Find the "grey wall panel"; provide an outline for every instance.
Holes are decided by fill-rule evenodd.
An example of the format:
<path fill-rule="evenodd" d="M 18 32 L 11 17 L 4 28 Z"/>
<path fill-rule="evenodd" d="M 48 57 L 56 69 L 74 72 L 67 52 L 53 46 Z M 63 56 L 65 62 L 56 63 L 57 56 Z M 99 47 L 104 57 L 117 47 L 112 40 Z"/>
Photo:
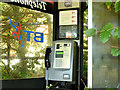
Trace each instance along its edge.
<path fill-rule="evenodd" d="M 93 80 L 92 80 L 93 82 L 92 87 L 95 88 L 117 88 L 118 84 L 119 84 L 118 80 L 118 76 L 120 76 L 118 73 L 119 68 L 118 67 L 118 63 L 120 63 L 120 60 L 118 60 L 118 57 L 114 56 L 112 56 L 110 52 L 112 47 L 110 46 L 118 46 L 118 40 L 114 39 L 112 35 L 111 38 L 107 43 L 103 44 L 100 40 L 100 39 L 99 35 L 97 35 L 93 37 L 93 41 L 92 45 L 93 43 L 92 50 L 93 54 L 92 56 L 93 60 L 92 69 L 93 70 L 92 75 Z M 105 3 L 101 2 L 94 2 L 93 5 L 93 28 L 96 28 L 98 30 L 100 29 L 105 25 L 110 22 L 113 23 L 114 26 L 118 26 L 118 13 L 115 13 L 113 10 L 109 11 L 108 11 L 105 5 Z"/>

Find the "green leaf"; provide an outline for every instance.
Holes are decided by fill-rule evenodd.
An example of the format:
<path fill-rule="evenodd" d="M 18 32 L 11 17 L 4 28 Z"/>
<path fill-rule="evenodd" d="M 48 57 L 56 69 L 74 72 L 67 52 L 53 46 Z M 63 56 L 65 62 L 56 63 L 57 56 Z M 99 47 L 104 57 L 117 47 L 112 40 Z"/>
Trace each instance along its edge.
<path fill-rule="evenodd" d="M 117 56 L 120 55 L 120 49 L 118 49 L 112 48 L 111 53 L 113 56 Z"/>
<path fill-rule="evenodd" d="M 111 5 L 112 3 L 112 1 L 110 0 L 111 1 L 104 3 L 107 5 Z"/>
<path fill-rule="evenodd" d="M 101 32 L 106 31 L 113 29 L 113 24 L 111 23 L 109 23 L 105 25 L 101 30 Z"/>
<path fill-rule="evenodd" d="M 120 0 L 118 0 L 115 4 L 115 12 L 119 11 L 120 9 Z"/>
<path fill-rule="evenodd" d="M 116 28 L 115 27 L 114 36 L 115 39 L 120 38 L 120 34 L 119 36 L 120 31 L 120 27 Z"/>
<path fill-rule="evenodd" d="M 101 32 L 100 37 L 100 41 L 101 39 L 102 43 L 106 43 L 109 39 L 111 35 L 111 32 L 107 31 L 103 31 L 105 32 Z"/>
<path fill-rule="evenodd" d="M 87 88 L 86 84 L 85 87 L 86 88 Z"/>
<path fill-rule="evenodd" d="M 112 29 L 113 31 L 113 27 L 112 23 L 109 23 L 103 27 L 100 34 L 100 41 L 101 39 L 102 43 L 106 43 L 109 39 L 111 35 Z"/>
<path fill-rule="evenodd" d="M 89 90 L 86 86 L 86 84 L 84 90 Z"/>
<path fill-rule="evenodd" d="M 96 33 L 96 29 L 90 28 L 92 29 L 87 29 L 85 32 L 86 35 L 88 36 L 92 36 Z"/>
<path fill-rule="evenodd" d="M 50 87 L 52 87 L 52 84 L 50 84 Z"/>
<path fill-rule="evenodd" d="M 49 89 L 49 86 L 46 86 L 47 89 Z"/>

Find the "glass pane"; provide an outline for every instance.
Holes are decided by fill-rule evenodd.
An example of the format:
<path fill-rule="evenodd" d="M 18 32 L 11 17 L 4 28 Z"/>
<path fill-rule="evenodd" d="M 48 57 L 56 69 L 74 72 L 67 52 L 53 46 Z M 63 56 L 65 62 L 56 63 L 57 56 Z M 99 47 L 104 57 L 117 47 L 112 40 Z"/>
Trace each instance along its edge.
<path fill-rule="evenodd" d="M 111 51 L 113 47 L 118 48 L 119 48 L 118 41 L 120 39 L 115 39 L 113 35 L 112 34 L 109 40 L 109 41 L 104 44 L 102 43 L 100 38 L 101 38 L 99 34 L 97 34 L 97 35 L 93 37 L 92 44 L 92 87 L 95 88 L 118 88 L 120 84 L 119 79 L 119 67 L 120 59 L 119 61 L 118 56 L 112 56 Z M 94 2 L 93 5 L 93 13 L 92 13 L 94 17 L 93 18 L 93 28 L 94 28 L 98 30 L 100 30 L 96 32 L 100 32 L 100 31 L 107 23 L 111 23 L 116 27 L 118 27 L 118 14 L 113 10 L 109 11 L 105 11 L 107 10 L 105 6 L 104 8 L 104 2 L 98 3 L 99 2 Z M 98 17 L 95 17 L 96 16 Z"/>
<path fill-rule="evenodd" d="M 68 26 L 64 25 L 60 25 L 62 26 L 59 26 L 59 38 L 77 38 L 77 25 L 68 25 L 70 26 L 66 25 Z"/>
<path fill-rule="evenodd" d="M 2 55 L 2 62 L 0 65 L 1 66 L 2 64 L 2 79 L 10 79 L 29 78 L 35 78 L 44 77 L 45 73 L 44 61 L 45 55 L 45 51 L 47 46 L 52 46 L 53 28 L 53 15 L 37 11 L 9 4 L 3 3 L 1 3 L 2 6 L 1 11 L 2 9 L 2 14 L 0 17 L 2 20 L 1 27 L 2 25 L 2 41 L 1 45 L 2 51 L 1 57 Z"/>

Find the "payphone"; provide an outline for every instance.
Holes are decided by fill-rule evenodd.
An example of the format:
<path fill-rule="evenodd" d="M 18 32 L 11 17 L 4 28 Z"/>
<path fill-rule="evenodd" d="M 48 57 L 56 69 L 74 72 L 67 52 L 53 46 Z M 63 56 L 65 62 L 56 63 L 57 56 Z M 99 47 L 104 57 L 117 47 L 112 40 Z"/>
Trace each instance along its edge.
<path fill-rule="evenodd" d="M 56 40 L 58 41 L 54 41 L 53 44 L 52 50 L 51 52 L 51 56 L 49 58 L 50 65 L 48 69 L 47 68 L 46 80 L 59 81 L 65 81 L 75 83 L 77 70 L 76 59 L 77 55 L 76 53 L 77 49 L 77 45 L 75 41 L 71 40 Z"/>

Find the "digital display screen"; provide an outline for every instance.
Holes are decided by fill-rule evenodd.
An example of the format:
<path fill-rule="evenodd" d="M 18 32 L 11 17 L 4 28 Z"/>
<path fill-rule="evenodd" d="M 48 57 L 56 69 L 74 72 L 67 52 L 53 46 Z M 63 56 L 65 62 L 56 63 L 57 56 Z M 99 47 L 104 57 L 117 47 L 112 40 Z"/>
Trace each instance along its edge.
<path fill-rule="evenodd" d="M 56 54 L 63 54 L 63 52 L 56 52 Z"/>
<path fill-rule="evenodd" d="M 56 58 L 63 58 L 63 51 L 56 51 Z"/>

